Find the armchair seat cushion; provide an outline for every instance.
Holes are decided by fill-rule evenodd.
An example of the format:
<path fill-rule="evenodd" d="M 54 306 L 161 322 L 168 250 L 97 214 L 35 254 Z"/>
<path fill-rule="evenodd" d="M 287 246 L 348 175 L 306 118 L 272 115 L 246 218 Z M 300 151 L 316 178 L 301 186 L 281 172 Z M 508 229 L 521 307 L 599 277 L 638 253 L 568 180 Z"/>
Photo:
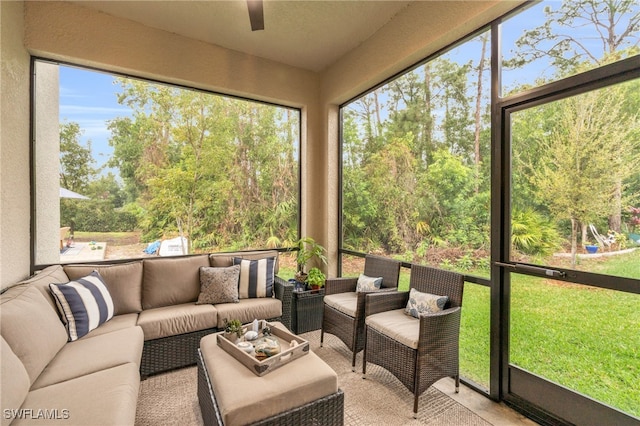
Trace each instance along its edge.
<path fill-rule="evenodd" d="M 413 317 L 406 315 L 404 309 L 400 309 L 383 312 L 366 317 L 366 326 L 371 328 L 384 335 L 414 349 L 418 348 L 420 321 Z"/>
<path fill-rule="evenodd" d="M 357 306 L 357 292 L 346 292 L 344 293 L 340 293 L 328 295 L 324 296 L 324 303 L 336 310 L 343 313 L 347 315 L 355 318 L 356 314 Z"/>

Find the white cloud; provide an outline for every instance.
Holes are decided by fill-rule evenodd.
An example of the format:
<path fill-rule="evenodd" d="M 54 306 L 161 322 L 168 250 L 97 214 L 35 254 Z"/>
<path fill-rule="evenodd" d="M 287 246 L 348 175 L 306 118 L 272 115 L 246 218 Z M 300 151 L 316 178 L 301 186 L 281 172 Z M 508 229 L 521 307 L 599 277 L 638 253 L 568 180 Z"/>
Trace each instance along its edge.
<path fill-rule="evenodd" d="M 60 107 L 60 116 L 63 117 L 78 115 L 89 115 L 93 114 L 97 115 L 106 116 L 110 119 L 117 115 L 131 115 L 131 109 L 124 107 L 112 107 L 90 106 L 79 105 L 61 104 Z M 72 117 L 70 120 L 75 121 Z"/>

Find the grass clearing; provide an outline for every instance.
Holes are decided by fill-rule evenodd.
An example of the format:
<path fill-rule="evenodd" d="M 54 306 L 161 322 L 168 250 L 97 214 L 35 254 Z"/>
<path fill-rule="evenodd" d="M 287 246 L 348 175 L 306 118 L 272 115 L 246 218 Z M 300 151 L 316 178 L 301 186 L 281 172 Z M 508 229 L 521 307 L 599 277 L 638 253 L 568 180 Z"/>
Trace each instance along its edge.
<path fill-rule="evenodd" d="M 640 367 L 640 295 L 571 284 L 523 275 L 513 274 L 511 294 L 512 304 L 510 362 L 542 377 L 591 397 L 635 416 L 640 416 L 640 389 L 637 385 Z M 480 384 L 489 387 L 489 288 L 466 282 L 461 329 L 461 374 Z M 638 277 L 640 273 L 640 250 L 632 253 L 600 260 L 590 269 L 603 274 Z"/>

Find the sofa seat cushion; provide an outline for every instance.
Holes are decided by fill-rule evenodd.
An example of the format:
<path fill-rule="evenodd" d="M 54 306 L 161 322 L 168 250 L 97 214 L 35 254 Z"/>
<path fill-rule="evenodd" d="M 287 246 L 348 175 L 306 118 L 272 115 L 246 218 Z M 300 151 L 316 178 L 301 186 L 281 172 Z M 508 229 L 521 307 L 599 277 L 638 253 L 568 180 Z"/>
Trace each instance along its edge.
<path fill-rule="evenodd" d="M 65 345 L 51 362 L 44 370 L 32 386 L 31 390 L 37 389 L 124 364 L 130 363 L 139 365 L 141 360 L 144 338 L 143 332 L 139 326 L 129 328 L 71 342 Z"/>
<path fill-rule="evenodd" d="M 65 265 L 64 269 L 70 280 L 76 280 L 89 274 L 94 270 L 98 271 L 103 279 L 108 290 L 113 300 L 114 308 L 114 314 L 119 315 L 129 313 L 136 313 L 142 311 L 142 289 L 143 267 L 142 261 L 108 265 Z"/>
<path fill-rule="evenodd" d="M 357 308 L 357 292 L 345 292 L 343 293 L 338 293 L 324 296 L 324 303 L 338 311 L 351 317 L 355 317 Z"/>
<path fill-rule="evenodd" d="M 30 378 L 32 384 L 47 365 L 67 342 L 67 333 L 57 313 L 38 288 L 30 285 L 21 285 L 9 289 L 0 296 L 0 326 L 1 334 L 17 357 L 21 360 Z"/>
<path fill-rule="evenodd" d="M 188 303 L 173 306 L 169 306 L 142 311 L 139 315 L 138 324 L 144 330 L 144 340 L 151 340 L 166 337 L 212 328 L 216 328 L 218 322 L 217 309 L 212 305 L 197 305 L 194 303 Z"/>
<path fill-rule="evenodd" d="M 31 382 L 27 373 L 22 363 L 13 352 L 4 338 L 1 338 L 0 358 L 2 361 L 0 365 L 0 405 L 3 410 L 16 410 L 20 408 L 29 391 Z M 11 419 L 2 413 L 2 426 L 9 425 Z"/>
<path fill-rule="evenodd" d="M 208 255 L 204 255 L 169 258 L 147 259 L 143 260 L 143 269 L 142 305 L 144 310 L 166 306 L 178 305 L 197 301 L 200 291 L 200 267 L 210 266 Z"/>
<path fill-rule="evenodd" d="M 282 303 L 279 299 L 271 298 L 254 298 L 250 299 L 240 299 L 240 303 L 234 303 L 216 304 L 217 314 L 218 319 L 217 323 L 217 327 L 221 329 L 224 328 L 224 319 L 230 320 L 235 319 L 240 320 L 243 324 L 251 322 L 255 319 L 267 319 L 280 318 L 282 315 Z"/>
<path fill-rule="evenodd" d="M 383 312 L 366 317 L 366 325 L 387 336 L 405 345 L 414 349 L 418 348 L 420 321 L 412 316 L 406 315 L 404 309 L 400 309 Z"/>
<path fill-rule="evenodd" d="M 218 346 L 215 334 L 202 338 L 200 345 L 203 359 L 214 389 L 224 424 L 231 425 L 250 424 L 262 419 L 273 416 L 338 392 L 338 378 L 334 370 L 315 354 L 311 351 L 306 355 L 292 361 L 285 366 L 260 377 Z M 280 323 L 274 326 L 283 327 Z"/>
<path fill-rule="evenodd" d="M 68 417 L 58 422 L 68 425 L 134 425 L 140 380 L 138 365 L 133 363 L 128 363 L 35 390 L 30 392 L 21 408 L 31 410 L 35 413 L 44 408 L 61 418 Z M 25 418 L 14 420 L 13 425 L 35 425 L 52 424 L 41 419 Z"/>
<path fill-rule="evenodd" d="M 81 340 L 116 331 L 133 327 L 137 326 L 138 314 L 136 313 L 132 313 L 130 314 L 118 315 L 113 317 L 113 318 L 99 327 L 93 330 L 78 340 Z"/>

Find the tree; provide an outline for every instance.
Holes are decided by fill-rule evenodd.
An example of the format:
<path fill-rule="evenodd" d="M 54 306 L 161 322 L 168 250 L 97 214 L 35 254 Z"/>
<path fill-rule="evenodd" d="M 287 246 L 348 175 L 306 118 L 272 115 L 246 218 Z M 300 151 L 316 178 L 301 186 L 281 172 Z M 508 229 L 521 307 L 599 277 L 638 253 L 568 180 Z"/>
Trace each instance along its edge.
<path fill-rule="evenodd" d="M 505 66 L 518 68 L 538 59 L 547 58 L 556 69 L 557 77 L 565 77 L 587 69 L 613 62 L 621 58 L 637 55 L 640 42 L 640 4 L 633 0 L 572 0 L 562 2 L 558 10 L 546 5 L 544 11 L 547 18 L 544 24 L 526 32 L 515 42 L 519 50 L 514 58 L 505 62 Z M 620 233 L 622 206 L 621 194 L 622 181 L 617 181 L 618 189 L 614 195 L 613 204 L 618 207 L 609 214 L 609 227 Z"/>
<path fill-rule="evenodd" d="M 60 178 L 61 186 L 65 188 L 73 191 L 82 193 L 92 179 L 96 176 L 98 172 L 92 165 L 96 163 L 91 154 L 91 141 L 88 141 L 86 147 L 82 146 L 80 139 L 82 133 L 78 123 L 70 122 L 64 122 L 60 124 Z"/>
<path fill-rule="evenodd" d="M 60 124 L 60 186 L 83 195 L 98 172 L 93 166 L 95 162 L 91 153 L 91 141 L 88 141 L 86 147 L 81 144 L 80 139 L 82 132 L 78 123 L 66 121 Z M 76 228 L 76 222 L 78 211 L 78 200 L 66 199 L 60 199 L 60 219 L 62 223 L 70 225 L 72 236 Z"/>
<path fill-rule="evenodd" d="M 298 120 L 282 108 L 167 86 L 122 79 L 119 102 L 127 104 L 133 111 L 133 118 L 118 118 L 110 123 L 113 136 L 110 141 L 114 148 L 113 165 L 119 167 L 126 186 L 129 202 L 135 203 L 142 214 L 140 222 L 146 241 L 182 233 L 189 239 L 193 249 L 210 250 L 216 246 L 231 249 L 264 246 L 267 241 L 290 241 L 295 237 L 297 222 L 297 176 L 295 145 L 298 139 Z"/>
<path fill-rule="evenodd" d="M 545 154 L 544 160 L 529 168 L 537 195 L 557 218 L 571 220 L 571 242 L 572 266 L 575 267 L 578 231 L 580 223 L 590 223 L 599 217 L 611 214 L 617 196 L 616 189 L 618 181 L 627 177 L 633 172 L 632 166 L 623 163 L 631 159 L 638 146 L 638 139 L 631 137 L 633 131 L 637 131 L 637 119 L 633 117 L 626 117 L 622 110 L 623 100 L 610 88 L 587 93 L 562 100 L 548 106 L 553 109 L 557 120 L 550 133 L 537 141 L 536 148 Z M 621 122 L 632 125 L 629 127 L 620 125 Z"/>
<path fill-rule="evenodd" d="M 614 58 L 624 56 L 632 51 L 632 47 L 640 45 L 640 5 L 634 0 L 573 0 L 561 2 L 559 8 L 554 10 L 551 6 L 546 6 L 544 10 L 546 17 L 545 23 L 524 33 L 515 43 L 519 50 L 516 56 L 505 65 L 513 67 L 520 67 L 537 59 L 548 58 L 561 76 L 572 74 L 578 66 L 586 62 L 601 66 Z M 585 34 L 596 38 L 595 42 L 586 37 L 580 37 Z"/>

